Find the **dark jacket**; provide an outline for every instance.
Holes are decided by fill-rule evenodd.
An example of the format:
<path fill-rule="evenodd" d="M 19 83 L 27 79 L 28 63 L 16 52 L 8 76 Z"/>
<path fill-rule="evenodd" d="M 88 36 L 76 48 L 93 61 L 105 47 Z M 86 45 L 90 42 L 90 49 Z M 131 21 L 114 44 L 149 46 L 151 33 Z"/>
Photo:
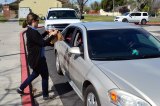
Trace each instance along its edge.
<path fill-rule="evenodd" d="M 48 45 L 49 45 L 50 41 L 52 40 L 54 36 L 52 36 L 46 39 L 47 40 L 42 39 L 47 35 L 47 32 L 45 32 L 45 33 L 41 35 L 38 31 L 33 29 L 29 27 L 28 28 L 26 32 L 27 42 L 28 58 L 28 60 L 29 64 L 32 69 L 35 69 L 38 64 L 38 63 L 41 59 L 42 58 L 41 55 L 42 47 L 44 47 Z"/>

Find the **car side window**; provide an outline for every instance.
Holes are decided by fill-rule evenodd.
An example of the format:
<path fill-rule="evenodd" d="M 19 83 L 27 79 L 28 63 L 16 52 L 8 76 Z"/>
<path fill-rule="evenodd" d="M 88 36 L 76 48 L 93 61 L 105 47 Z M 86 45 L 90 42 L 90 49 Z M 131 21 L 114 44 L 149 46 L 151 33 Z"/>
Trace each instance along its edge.
<path fill-rule="evenodd" d="M 63 34 L 64 38 L 64 41 L 69 45 L 71 45 L 72 41 L 72 38 L 74 34 L 75 28 L 76 27 L 68 27 L 70 28 L 66 29 L 65 33 Z"/>
<path fill-rule="evenodd" d="M 81 52 L 84 52 L 83 42 L 83 38 L 82 33 L 80 29 L 78 29 L 75 34 L 73 45 L 73 47 L 79 47 Z"/>
<path fill-rule="evenodd" d="M 148 16 L 147 13 L 143 13 L 143 16 Z"/>
<path fill-rule="evenodd" d="M 141 16 L 141 13 L 135 13 L 135 16 Z"/>
<path fill-rule="evenodd" d="M 135 13 L 131 13 L 130 16 L 135 16 Z"/>

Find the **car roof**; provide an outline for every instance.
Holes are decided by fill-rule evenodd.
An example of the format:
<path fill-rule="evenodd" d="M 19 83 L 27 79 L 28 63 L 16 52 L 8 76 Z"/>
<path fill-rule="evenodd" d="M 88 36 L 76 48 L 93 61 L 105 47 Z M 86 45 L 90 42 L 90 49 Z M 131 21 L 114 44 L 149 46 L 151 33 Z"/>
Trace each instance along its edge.
<path fill-rule="evenodd" d="M 136 25 L 132 23 L 117 22 L 81 22 L 83 23 L 79 23 L 71 24 L 72 25 L 76 25 L 77 26 L 82 25 L 88 30 L 94 30 L 109 29 L 121 29 L 136 28 L 141 28 Z"/>
<path fill-rule="evenodd" d="M 131 13 L 149 13 L 147 12 L 128 12 Z"/>
<path fill-rule="evenodd" d="M 73 10 L 75 9 L 67 8 L 49 8 L 48 11 L 59 10 Z"/>

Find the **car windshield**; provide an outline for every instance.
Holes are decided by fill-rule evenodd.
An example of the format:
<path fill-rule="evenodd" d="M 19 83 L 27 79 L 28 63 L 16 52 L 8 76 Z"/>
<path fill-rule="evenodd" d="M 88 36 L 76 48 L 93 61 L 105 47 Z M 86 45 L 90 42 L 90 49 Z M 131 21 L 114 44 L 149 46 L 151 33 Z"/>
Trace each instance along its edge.
<path fill-rule="evenodd" d="M 123 14 L 122 15 L 122 16 L 126 16 L 130 13 L 128 12 Z"/>
<path fill-rule="evenodd" d="M 160 57 L 160 42 L 154 37 L 149 33 L 143 29 L 139 28 L 130 29 L 132 28 L 128 29 L 117 29 L 99 30 L 90 30 L 86 33 L 89 35 L 87 36 L 88 40 L 88 49 L 89 55 L 92 60 L 123 60 L 138 59 L 153 58 Z"/>
<path fill-rule="evenodd" d="M 75 11 L 73 10 L 58 10 L 56 11 L 50 11 L 47 18 L 48 20 L 61 19 L 78 19 L 78 17 Z"/>

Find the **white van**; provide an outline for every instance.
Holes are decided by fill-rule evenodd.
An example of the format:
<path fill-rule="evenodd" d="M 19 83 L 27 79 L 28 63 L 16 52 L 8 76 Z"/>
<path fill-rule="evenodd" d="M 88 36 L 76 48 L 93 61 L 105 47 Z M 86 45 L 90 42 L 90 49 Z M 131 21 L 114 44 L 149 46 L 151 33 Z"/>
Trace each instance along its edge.
<path fill-rule="evenodd" d="M 53 27 L 61 31 L 67 26 L 72 23 L 77 23 L 81 22 L 79 17 L 78 17 L 77 13 L 74 9 L 66 8 L 50 8 L 49 10 L 48 8 L 47 16 L 45 18 L 45 28 L 47 29 L 51 27 Z M 84 18 L 83 16 L 82 18 Z"/>
<path fill-rule="evenodd" d="M 114 21 L 125 22 L 129 22 L 139 24 L 140 22 L 143 26 L 144 25 L 149 21 L 148 17 L 149 17 L 147 12 L 128 12 L 126 13 L 121 16 L 116 16 L 114 20 Z"/>

